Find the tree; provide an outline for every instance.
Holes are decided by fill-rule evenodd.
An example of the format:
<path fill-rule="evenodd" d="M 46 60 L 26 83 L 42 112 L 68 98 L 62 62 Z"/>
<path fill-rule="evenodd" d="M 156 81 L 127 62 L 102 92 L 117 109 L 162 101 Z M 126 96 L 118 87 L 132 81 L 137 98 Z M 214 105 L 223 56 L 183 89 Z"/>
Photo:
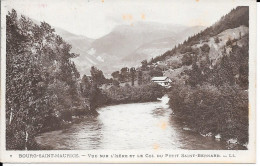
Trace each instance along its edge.
<path fill-rule="evenodd" d="M 192 59 L 191 55 L 187 54 L 185 54 L 184 56 L 183 54 L 182 61 L 182 65 L 184 65 L 188 66 L 192 64 Z"/>
<path fill-rule="evenodd" d="M 129 68 L 127 67 L 123 67 L 121 70 L 121 74 L 125 74 L 125 73 L 129 72 Z"/>
<path fill-rule="evenodd" d="M 192 66 L 192 68 L 188 75 L 189 75 L 188 84 L 189 84 L 193 87 L 194 87 L 198 84 L 201 84 L 202 80 L 203 82 L 202 78 L 201 71 L 197 64 L 197 55 L 195 55 L 193 59 Z"/>
<path fill-rule="evenodd" d="M 91 83 L 89 79 L 86 75 L 83 75 L 82 79 L 81 80 L 81 92 L 83 97 L 88 98 L 89 96 L 91 85 Z"/>
<path fill-rule="evenodd" d="M 215 37 L 217 38 L 214 38 L 215 43 L 219 44 L 218 43 L 220 42 L 219 37 Z"/>
<path fill-rule="evenodd" d="M 231 41 L 230 37 L 226 43 L 226 46 L 228 46 L 232 44 L 232 39 Z"/>
<path fill-rule="evenodd" d="M 140 69 L 138 72 L 138 85 L 142 85 L 142 71 Z"/>
<path fill-rule="evenodd" d="M 113 80 L 113 84 L 115 87 L 119 87 L 120 83 L 116 80 Z"/>
<path fill-rule="evenodd" d="M 163 74 L 162 70 L 158 67 L 155 68 L 151 70 L 150 70 L 149 74 L 152 78 L 153 77 L 163 76 Z"/>
<path fill-rule="evenodd" d="M 120 81 L 122 81 L 124 82 L 128 80 L 129 72 L 129 68 L 127 67 L 123 67 L 121 70 L 120 76 L 118 77 L 122 77 L 120 79 Z"/>
<path fill-rule="evenodd" d="M 119 77 L 120 72 L 118 71 L 116 71 L 111 74 L 114 79 L 118 79 Z"/>
<path fill-rule="evenodd" d="M 104 76 L 102 71 L 93 66 L 91 68 L 91 72 L 90 70 L 93 82 L 93 84 L 101 85 L 101 84 L 105 83 L 106 79 Z"/>
<path fill-rule="evenodd" d="M 210 49 L 209 45 L 208 44 L 204 44 L 201 48 L 201 50 L 205 53 L 209 53 Z"/>
<path fill-rule="evenodd" d="M 134 83 L 136 70 L 133 66 L 132 68 L 130 68 L 131 79 L 131 83 L 133 87 L 134 85 Z"/>
<path fill-rule="evenodd" d="M 70 60 L 78 55 L 70 53 L 71 46 L 65 42 L 62 38 L 54 33 L 55 30 L 48 24 L 43 22 L 38 25 L 35 24 L 29 19 L 24 16 L 18 17 L 16 11 L 12 10 L 6 17 L 6 92 L 6 142 L 7 149 L 17 149 L 15 150 L 34 149 L 36 146 L 34 140 L 35 135 L 47 129 L 58 127 L 64 119 L 61 115 L 68 111 L 78 103 L 77 81 L 79 74 L 74 63 Z M 51 121 L 52 123 L 46 123 Z"/>
<path fill-rule="evenodd" d="M 147 64 L 148 66 L 147 60 L 143 60 L 142 63 L 141 61 L 142 67 L 141 66 L 142 70 L 146 70 L 147 68 Z"/>
<path fill-rule="evenodd" d="M 224 55 L 221 59 L 220 64 L 219 66 L 215 68 L 214 75 L 213 84 L 217 86 L 222 86 L 226 84 L 229 85 L 234 85 L 235 81 L 233 70 L 233 68 L 231 64 L 230 59 L 225 53 Z"/>

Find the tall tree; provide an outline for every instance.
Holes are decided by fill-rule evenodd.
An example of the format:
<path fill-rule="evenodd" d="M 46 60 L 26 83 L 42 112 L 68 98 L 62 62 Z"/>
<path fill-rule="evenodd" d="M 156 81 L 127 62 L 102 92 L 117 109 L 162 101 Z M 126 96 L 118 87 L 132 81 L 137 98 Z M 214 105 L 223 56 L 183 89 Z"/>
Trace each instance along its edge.
<path fill-rule="evenodd" d="M 54 33 L 54 29 L 48 24 L 43 22 L 39 25 L 34 24 L 32 21 L 24 16 L 18 17 L 16 11 L 12 10 L 6 17 L 6 65 L 6 135 L 6 149 L 31 149 L 35 148 L 34 141 L 34 136 L 38 133 L 45 129 L 59 124 L 62 120 L 60 115 L 69 110 L 77 103 L 77 87 L 76 82 L 79 74 L 75 66 L 70 59 L 78 55 L 70 53 L 71 46 L 62 40 L 63 39 Z M 55 123 L 46 123 L 49 121 L 56 118 Z"/>
<path fill-rule="evenodd" d="M 135 76 L 136 70 L 133 66 L 131 69 L 130 67 L 131 78 L 131 82 L 132 86 L 134 86 Z"/>
<path fill-rule="evenodd" d="M 148 64 L 147 60 L 144 60 L 141 62 L 142 66 L 141 65 L 142 70 L 146 70 L 148 65 Z"/>
<path fill-rule="evenodd" d="M 90 70 L 93 82 L 93 84 L 101 85 L 101 84 L 105 83 L 106 79 L 104 76 L 102 71 L 93 66 L 91 68 L 91 72 Z"/>
<path fill-rule="evenodd" d="M 82 77 L 80 87 L 81 85 L 80 90 L 81 92 L 83 97 L 88 98 L 90 93 L 91 83 L 89 79 L 86 75 L 82 75 L 84 76 Z"/>
<path fill-rule="evenodd" d="M 116 71 L 111 74 L 114 79 L 118 79 L 119 77 L 120 72 L 118 71 Z"/>
<path fill-rule="evenodd" d="M 143 82 L 142 78 L 142 74 L 143 76 L 142 70 L 139 70 L 138 73 L 138 85 L 142 85 L 142 80 Z"/>

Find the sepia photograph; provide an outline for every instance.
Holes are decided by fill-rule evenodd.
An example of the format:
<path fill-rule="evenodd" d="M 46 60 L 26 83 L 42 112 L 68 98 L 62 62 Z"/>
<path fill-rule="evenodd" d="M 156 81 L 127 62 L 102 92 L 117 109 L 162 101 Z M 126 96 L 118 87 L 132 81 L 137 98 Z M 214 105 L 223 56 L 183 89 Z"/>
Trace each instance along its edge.
<path fill-rule="evenodd" d="M 63 162 L 67 160 L 74 162 L 109 163 L 113 162 L 140 163 L 152 162 L 179 163 L 244 162 L 255 163 L 255 101 L 256 17 L 256 2 L 252 0 L 221 0 L 217 2 L 209 0 L 187 0 L 183 1 L 173 0 L 75 0 L 2 0 L 1 6 L 1 162 Z"/>

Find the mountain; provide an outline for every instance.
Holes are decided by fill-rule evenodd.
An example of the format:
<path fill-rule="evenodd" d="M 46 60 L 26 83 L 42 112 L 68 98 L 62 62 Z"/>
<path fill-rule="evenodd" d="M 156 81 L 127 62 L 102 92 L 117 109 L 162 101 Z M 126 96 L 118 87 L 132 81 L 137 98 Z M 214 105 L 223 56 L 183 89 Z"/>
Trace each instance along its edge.
<path fill-rule="evenodd" d="M 77 35 L 70 32 L 59 27 L 51 26 L 55 29 L 55 33 L 63 38 L 67 43 L 71 44 L 72 47 L 71 52 L 78 54 L 79 54 L 79 56 L 75 58 L 72 59 L 72 60 L 75 64 L 77 67 L 78 71 L 82 74 L 89 73 L 91 66 L 99 64 L 98 63 L 98 59 L 97 61 L 96 57 L 91 56 L 92 54 L 91 50 L 89 50 L 94 40 L 94 39 L 89 38 L 82 35 Z M 42 23 L 34 19 L 30 19 L 36 24 L 39 25 Z"/>
<path fill-rule="evenodd" d="M 59 35 L 67 42 L 72 45 L 71 51 L 80 55 L 77 57 L 72 59 L 75 63 L 79 72 L 82 74 L 89 74 L 91 66 L 95 66 L 100 69 L 106 74 L 111 74 L 114 70 L 119 70 L 124 67 L 138 66 L 143 59 L 150 59 L 162 54 L 167 50 L 184 41 L 188 36 L 193 35 L 205 28 L 200 26 L 188 27 L 181 25 L 175 25 L 152 22 L 136 22 L 130 25 L 120 25 L 116 27 L 108 34 L 98 39 L 92 39 L 82 35 L 77 35 L 58 27 L 53 26 L 55 33 Z M 40 22 L 32 19 L 33 22 L 39 25 Z"/>
<path fill-rule="evenodd" d="M 153 22 L 137 22 L 130 25 L 120 25 L 116 27 L 108 34 L 98 39 L 91 39 L 81 35 L 77 35 L 60 28 L 55 27 L 55 32 L 63 38 L 67 42 L 72 45 L 72 52 L 79 54 L 79 56 L 73 59 L 78 69 L 81 74 L 89 74 L 91 66 L 95 66 L 100 69 L 106 74 L 109 74 L 115 70 L 119 70 L 123 67 L 128 66 L 136 66 L 144 59 L 150 59 L 161 54 L 184 40 L 189 36 L 199 32 L 205 28 L 200 26 L 190 27 L 179 25 L 162 24 Z"/>
<path fill-rule="evenodd" d="M 152 41 L 153 42 L 146 43 L 142 45 L 132 53 L 127 56 L 128 57 L 123 58 L 122 64 L 123 62 L 124 64 L 126 60 L 127 63 L 131 63 L 131 65 L 135 65 L 140 63 L 137 62 L 140 62 L 145 59 L 150 60 L 150 59 L 162 54 L 168 50 L 172 48 L 176 45 L 184 41 L 187 37 L 195 34 L 199 32 L 205 28 L 206 27 L 200 26 L 195 26 L 193 27 L 183 27 L 183 28 L 179 33 L 172 36 L 156 40 Z"/>
<path fill-rule="evenodd" d="M 186 82 L 189 77 L 187 73 L 194 71 L 192 65 L 196 63 L 204 76 L 201 80 L 205 79 L 213 84 L 217 84 L 216 82 L 224 78 L 230 80 L 234 79 L 238 83 L 240 78 L 244 81 L 239 83 L 246 88 L 248 75 L 246 71 L 248 71 L 248 62 L 249 28 L 249 7 L 238 7 L 235 9 L 231 10 L 231 12 L 221 18 L 218 22 L 195 35 L 191 36 L 184 42 L 177 47 L 167 51 L 163 54 L 154 58 L 153 60 L 149 62 L 150 65 L 159 63 L 165 65 L 167 68 L 163 75 L 167 76 L 176 81 Z M 231 76 L 227 76 L 220 74 L 223 66 L 232 66 L 232 71 L 230 75 L 234 75 L 234 78 Z M 208 72 L 212 73 L 206 76 Z M 227 70 L 226 73 L 231 72 Z M 222 63 L 224 63 L 230 64 L 228 65 Z M 215 79 L 219 77 L 219 80 Z"/>
<path fill-rule="evenodd" d="M 55 32 L 62 37 L 74 47 L 76 48 L 71 48 L 76 50 L 78 49 L 82 49 L 86 51 L 88 50 L 91 45 L 91 44 L 94 40 L 95 39 L 88 38 L 84 36 L 80 35 L 76 35 L 65 30 L 60 28 L 55 28 Z"/>
<path fill-rule="evenodd" d="M 116 27 L 108 34 L 94 41 L 91 45 L 90 49 L 94 58 L 94 55 L 99 62 L 95 65 L 99 68 L 106 74 L 113 72 L 111 71 L 119 70 L 123 67 L 127 66 L 129 67 L 138 65 L 141 60 L 154 57 L 160 55 L 168 49 L 179 43 L 192 34 L 198 33 L 204 27 L 188 27 L 180 25 L 175 25 L 163 24 L 152 22 L 137 22 L 131 25 L 120 25 Z"/>
<path fill-rule="evenodd" d="M 75 53 L 79 54 L 79 56 L 73 59 L 72 59 L 76 65 L 77 67 L 77 68 L 81 74 L 85 73 L 90 70 L 91 66 L 96 65 L 100 62 L 96 59 L 97 58 L 92 56 L 92 50 L 90 49 L 92 42 L 93 44 L 94 39 L 89 38 L 81 35 L 76 35 L 65 30 L 61 28 L 55 28 L 55 30 L 56 34 L 60 35 L 62 38 L 70 44 L 72 45 L 72 47 L 71 51 Z"/>
<path fill-rule="evenodd" d="M 96 51 L 95 55 L 104 61 L 104 64 L 100 64 L 103 71 L 109 73 L 112 71 L 117 70 L 126 65 L 128 65 L 132 62 L 122 61 L 122 60 L 133 52 L 141 46 L 147 43 L 160 39 L 176 35 L 180 30 L 185 27 L 178 25 L 174 26 L 170 25 L 154 23 L 148 23 L 138 22 L 131 25 L 120 25 L 116 27 L 108 34 L 101 38 L 94 41 L 91 47 Z M 107 69 L 106 66 L 111 66 Z"/>

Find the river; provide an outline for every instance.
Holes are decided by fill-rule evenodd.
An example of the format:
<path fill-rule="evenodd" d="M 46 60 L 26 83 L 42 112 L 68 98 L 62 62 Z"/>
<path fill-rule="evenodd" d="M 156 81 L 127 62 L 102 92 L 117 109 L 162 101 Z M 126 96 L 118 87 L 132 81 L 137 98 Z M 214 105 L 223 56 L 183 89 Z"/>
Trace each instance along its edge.
<path fill-rule="evenodd" d="M 43 133 L 35 138 L 37 142 L 42 146 L 49 147 L 52 149 L 90 150 L 94 149 L 125 150 L 129 150 L 140 149 L 144 150 L 155 149 L 178 149 L 201 150 L 214 150 L 227 149 L 225 142 L 218 141 L 211 137 L 204 137 L 197 133 L 192 131 L 176 120 L 176 117 L 172 116 L 172 111 L 167 104 L 168 100 L 168 96 L 164 96 L 161 101 L 144 103 L 123 104 L 103 107 L 98 110 L 100 116 L 94 117 L 90 117 L 84 118 L 79 124 L 74 124 L 70 127 L 64 130 L 55 131 Z"/>

